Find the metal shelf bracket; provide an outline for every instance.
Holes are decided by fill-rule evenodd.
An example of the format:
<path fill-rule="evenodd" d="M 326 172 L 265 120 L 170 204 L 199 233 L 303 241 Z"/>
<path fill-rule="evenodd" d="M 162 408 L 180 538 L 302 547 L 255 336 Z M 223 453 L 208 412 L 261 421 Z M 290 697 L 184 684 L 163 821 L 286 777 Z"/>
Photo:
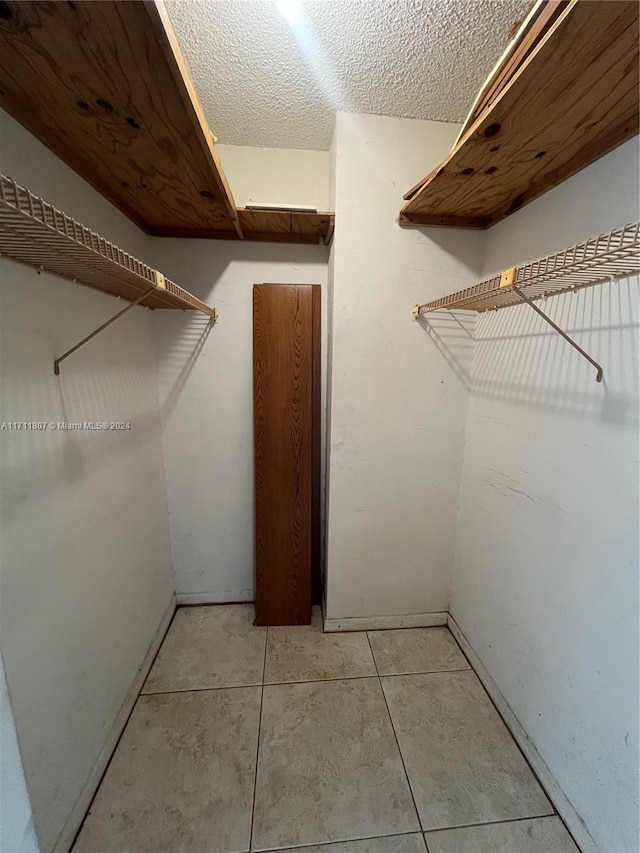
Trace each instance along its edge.
<path fill-rule="evenodd" d="M 537 306 L 532 300 L 519 290 L 515 284 L 510 284 L 511 290 L 517 294 L 520 299 L 529 305 L 538 314 L 559 334 L 588 361 L 596 368 L 596 381 L 601 382 L 603 378 L 603 368 L 583 349 Z"/>
<path fill-rule="evenodd" d="M 54 361 L 54 372 L 56 376 L 60 374 L 60 363 L 70 355 L 75 352 L 105 329 L 116 321 L 141 302 L 148 296 L 154 292 L 157 288 L 153 287 L 144 292 L 135 300 L 127 305 L 126 307 L 111 318 Z"/>

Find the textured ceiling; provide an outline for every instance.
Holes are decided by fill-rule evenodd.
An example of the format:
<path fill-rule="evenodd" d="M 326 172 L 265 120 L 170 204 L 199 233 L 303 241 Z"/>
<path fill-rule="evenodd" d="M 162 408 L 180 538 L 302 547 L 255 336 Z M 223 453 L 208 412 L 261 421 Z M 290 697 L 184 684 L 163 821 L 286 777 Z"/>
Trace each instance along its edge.
<path fill-rule="evenodd" d="M 167 0 L 167 6 L 212 129 L 222 143 L 252 146 L 329 149 L 336 111 L 449 121 L 463 121 L 478 90 L 508 42 L 510 29 L 530 5 L 530 0 Z"/>

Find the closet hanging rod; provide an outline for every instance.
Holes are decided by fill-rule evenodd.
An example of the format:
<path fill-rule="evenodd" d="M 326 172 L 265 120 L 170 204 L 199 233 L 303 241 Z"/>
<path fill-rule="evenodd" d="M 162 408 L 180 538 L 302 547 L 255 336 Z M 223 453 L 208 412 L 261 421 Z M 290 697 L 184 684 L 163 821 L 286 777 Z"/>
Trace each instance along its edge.
<path fill-rule="evenodd" d="M 506 271 L 467 288 L 426 303 L 413 305 L 412 317 L 415 321 L 424 314 L 441 309 L 456 309 L 480 312 L 500 309 L 520 303 L 520 295 L 514 291 L 514 285 L 531 300 L 535 300 L 560 293 L 621 278 L 640 271 L 640 223 L 633 223 L 585 241 L 563 250 Z"/>

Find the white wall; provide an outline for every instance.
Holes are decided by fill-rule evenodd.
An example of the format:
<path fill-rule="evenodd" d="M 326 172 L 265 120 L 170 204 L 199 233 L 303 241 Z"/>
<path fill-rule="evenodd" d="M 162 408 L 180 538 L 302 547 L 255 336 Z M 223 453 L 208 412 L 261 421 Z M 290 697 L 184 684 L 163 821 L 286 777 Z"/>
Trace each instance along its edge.
<path fill-rule="evenodd" d="M 276 149 L 226 145 L 218 145 L 217 149 L 220 155 L 224 171 L 229 181 L 236 202 L 240 207 L 252 203 L 271 203 L 311 205 L 322 211 L 333 209 L 329 206 L 330 183 L 329 170 L 329 152 L 294 149 Z"/>
<path fill-rule="evenodd" d="M 638 276 L 548 300 L 540 306 L 605 368 L 603 384 L 595 383 L 595 370 L 526 306 L 482 315 L 477 325 L 457 535 L 451 612 L 603 853 L 638 850 Z M 638 143 L 633 140 L 487 232 L 486 275 L 638 220 Z M 451 351 L 451 341 L 443 335 L 443 345 Z"/>
<path fill-rule="evenodd" d="M 3 664 L 0 656 L 0 759 L 1 763 L 0 780 L 0 849 L 6 853 L 38 853 L 38 846 L 22 764 L 19 752 L 14 720 L 6 684 Z"/>
<path fill-rule="evenodd" d="M 255 283 L 316 283 L 322 286 L 323 386 L 326 360 L 326 247 L 258 243 L 246 245 L 222 241 L 155 239 L 152 246 L 155 262 L 163 271 L 205 301 L 221 310 L 219 323 L 210 328 L 205 317 L 190 313 L 156 312 L 160 395 L 164 426 L 164 444 L 176 593 L 181 601 L 206 602 L 254 600 L 253 352 L 252 289 Z"/>
<path fill-rule="evenodd" d="M 466 372 L 474 348 L 468 321 L 451 320 L 457 356 L 464 364 L 460 370 L 434 345 L 433 332 L 428 326 L 411 322 L 411 305 L 462 287 L 476 279 L 481 268 L 483 234 L 456 230 L 406 230 L 396 223 L 403 192 L 446 156 L 458 129 L 457 125 L 370 116 L 338 114 L 334 144 L 335 161 L 336 223 L 333 252 L 333 299 L 327 573 L 327 619 L 433 613 L 447 610 L 467 399 Z"/>
<path fill-rule="evenodd" d="M 123 307 L 116 299 L 4 258 L 0 262 L 0 421 L 131 421 L 130 431 L 0 431 L 2 474 L 2 535 L 0 555 L 0 642 L 36 829 L 43 852 L 52 850 L 58 838 L 70 840 L 85 807 L 88 783 L 120 710 L 173 595 L 155 357 L 151 333 L 152 313 L 138 307 L 63 363 L 60 377 L 54 376 L 52 360 Z M 144 236 L 109 204 L 8 117 L 2 117 L 2 170 L 131 252 L 142 254 Z"/>

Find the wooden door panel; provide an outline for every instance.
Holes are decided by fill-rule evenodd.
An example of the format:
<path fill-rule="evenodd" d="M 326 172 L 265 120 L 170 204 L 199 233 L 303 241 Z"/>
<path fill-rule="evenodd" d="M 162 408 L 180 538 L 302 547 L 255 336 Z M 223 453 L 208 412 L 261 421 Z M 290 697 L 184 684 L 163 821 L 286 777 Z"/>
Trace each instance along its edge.
<path fill-rule="evenodd" d="M 313 472 L 312 458 L 313 442 L 313 303 L 311 285 L 272 285 L 254 285 L 254 394 L 256 526 L 256 625 L 309 624 L 311 614 L 311 592 Z"/>

